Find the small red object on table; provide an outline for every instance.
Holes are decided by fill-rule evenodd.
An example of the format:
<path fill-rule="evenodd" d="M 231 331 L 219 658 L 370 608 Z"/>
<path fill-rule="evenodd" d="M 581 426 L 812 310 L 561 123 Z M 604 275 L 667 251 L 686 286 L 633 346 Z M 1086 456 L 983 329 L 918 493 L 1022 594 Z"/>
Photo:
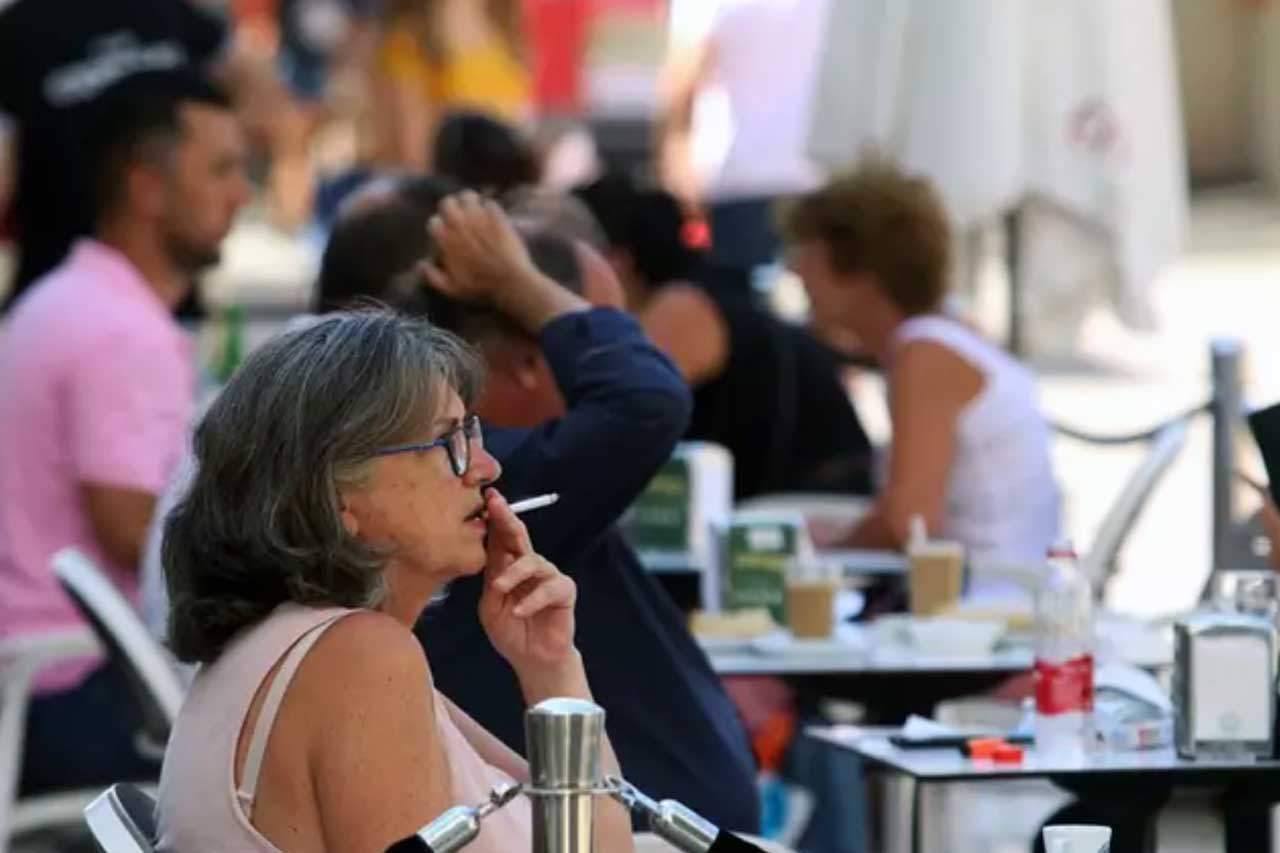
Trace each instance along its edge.
<path fill-rule="evenodd" d="M 976 738 L 968 741 L 969 758 L 976 760 L 993 760 L 996 752 L 1001 746 L 1008 746 L 1001 738 Z"/>

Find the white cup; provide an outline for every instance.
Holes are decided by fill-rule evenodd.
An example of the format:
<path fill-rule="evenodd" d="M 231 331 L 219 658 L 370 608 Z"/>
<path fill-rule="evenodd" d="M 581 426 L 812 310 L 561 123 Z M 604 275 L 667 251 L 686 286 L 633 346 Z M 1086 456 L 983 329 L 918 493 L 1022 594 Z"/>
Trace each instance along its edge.
<path fill-rule="evenodd" d="M 1059 825 L 1045 827 L 1043 831 L 1046 853 L 1109 853 L 1112 831 L 1110 827 L 1087 825 Z"/>

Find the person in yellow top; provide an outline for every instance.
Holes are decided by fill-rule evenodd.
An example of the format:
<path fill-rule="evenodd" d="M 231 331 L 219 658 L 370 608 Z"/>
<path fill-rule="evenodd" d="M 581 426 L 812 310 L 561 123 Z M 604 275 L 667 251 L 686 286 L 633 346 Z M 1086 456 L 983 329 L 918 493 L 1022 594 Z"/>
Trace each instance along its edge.
<path fill-rule="evenodd" d="M 381 39 L 374 68 L 378 106 L 374 118 L 378 126 L 378 158 L 383 165 L 423 172 L 432 158 L 430 149 L 440 117 L 452 107 L 481 111 L 521 125 L 532 116 L 532 83 L 527 61 L 521 0 L 389 0 L 384 7 Z"/>

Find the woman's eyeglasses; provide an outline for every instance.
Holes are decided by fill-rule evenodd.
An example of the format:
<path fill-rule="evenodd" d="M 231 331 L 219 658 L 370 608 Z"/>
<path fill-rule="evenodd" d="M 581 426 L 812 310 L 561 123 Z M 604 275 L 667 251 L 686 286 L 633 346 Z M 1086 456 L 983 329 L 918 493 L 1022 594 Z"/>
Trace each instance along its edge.
<path fill-rule="evenodd" d="M 456 427 L 432 442 L 392 446 L 375 451 L 374 456 L 383 456 L 411 452 L 424 452 L 442 446 L 446 450 L 452 470 L 457 477 L 464 477 L 470 465 L 472 447 L 484 448 L 479 417 L 473 414 L 468 416 Z"/>

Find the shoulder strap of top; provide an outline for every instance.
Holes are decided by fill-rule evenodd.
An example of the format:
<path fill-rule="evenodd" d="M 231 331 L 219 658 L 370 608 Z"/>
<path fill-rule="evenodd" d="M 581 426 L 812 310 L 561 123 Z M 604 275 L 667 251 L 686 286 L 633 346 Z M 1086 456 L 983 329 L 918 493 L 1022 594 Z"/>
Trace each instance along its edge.
<path fill-rule="evenodd" d="M 964 330 L 958 323 L 942 316 L 925 314 L 911 317 L 902 322 L 895 332 L 896 343 L 903 344 L 917 340 L 937 340 L 949 343 L 955 340 L 965 338 Z"/>
<path fill-rule="evenodd" d="M 274 721 L 287 690 L 298 668 L 316 641 L 321 637 L 325 630 L 348 613 L 344 612 L 333 616 L 311 628 L 299 638 L 288 652 L 267 693 L 254 726 L 243 769 L 241 783 L 236 792 L 236 796 L 247 818 L 252 818 L 252 814 L 257 785 L 267 745 Z"/>
<path fill-rule="evenodd" d="M 900 348 L 913 341 L 927 340 L 942 344 L 967 361 L 984 374 L 989 374 L 998 369 L 998 361 L 994 350 L 976 333 L 959 322 L 945 317 L 933 315 L 923 315 L 909 319 L 900 325 L 895 335 L 895 345 Z"/>

